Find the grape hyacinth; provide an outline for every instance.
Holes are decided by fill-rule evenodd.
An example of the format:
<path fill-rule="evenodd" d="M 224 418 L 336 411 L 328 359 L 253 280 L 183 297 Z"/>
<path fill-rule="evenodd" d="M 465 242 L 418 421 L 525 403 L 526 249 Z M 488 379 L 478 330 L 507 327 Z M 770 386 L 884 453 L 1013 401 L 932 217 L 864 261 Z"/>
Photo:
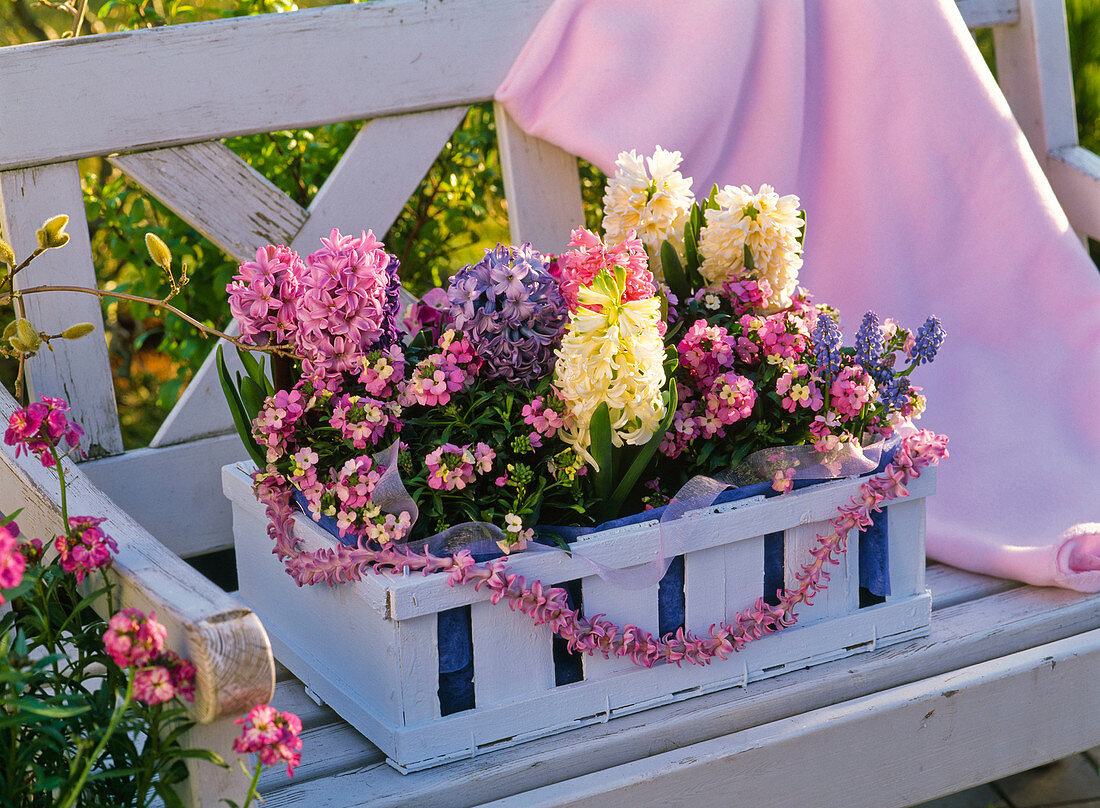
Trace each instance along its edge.
<path fill-rule="evenodd" d="M 835 378 L 840 371 L 841 363 L 840 349 L 841 345 L 841 334 L 831 315 L 827 312 L 822 312 L 818 315 L 817 322 L 812 331 L 812 338 L 818 374 L 827 382 Z"/>
<path fill-rule="evenodd" d="M 481 261 L 458 272 L 452 279 L 447 293 L 451 304 L 450 313 L 456 328 L 460 329 L 484 363 L 480 374 L 486 378 L 498 378 L 512 384 L 525 385 L 537 381 L 548 373 L 554 361 L 554 353 L 565 327 L 567 314 L 565 303 L 557 283 L 549 272 L 545 259 L 527 243 L 518 248 L 501 245 L 488 251 Z"/>
<path fill-rule="evenodd" d="M 856 334 L 855 341 L 855 357 L 857 362 L 866 368 L 880 363 L 884 347 L 881 325 L 877 313 L 872 310 L 866 313 Z"/>
<path fill-rule="evenodd" d="M 913 347 L 910 352 L 910 356 L 916 365 L 933 362 L 946 334 L 938 318 L 933 315 L 928 317 L 924 324 L 918 329 Z"/>

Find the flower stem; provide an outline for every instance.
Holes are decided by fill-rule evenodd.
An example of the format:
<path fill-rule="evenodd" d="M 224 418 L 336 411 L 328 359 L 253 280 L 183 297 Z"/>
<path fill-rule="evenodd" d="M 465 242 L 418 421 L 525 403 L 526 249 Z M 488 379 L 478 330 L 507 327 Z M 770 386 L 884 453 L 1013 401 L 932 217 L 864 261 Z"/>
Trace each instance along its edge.
<path fill-rule="evenodd" d="M 132 668 L 128 675 L 126 689 L 123 700 L 116 706 L 102 737 L 89 757 L 75 783 L 72 788 L 57 805 L 57 808 L 70 808 L 80 794 L 89 776 L 94 765 L 102 754 L 108 741 L 118 726 L 125 712 L 132 702 L 134 682 L 136 671 Z"/>
<path fill-rule="evenodd" d="M 263 764 L 257 759 L 253 772 L 251 782 L 244 803 L 240 808 L 247 808 L 258 795 L 258 783 Z"/>

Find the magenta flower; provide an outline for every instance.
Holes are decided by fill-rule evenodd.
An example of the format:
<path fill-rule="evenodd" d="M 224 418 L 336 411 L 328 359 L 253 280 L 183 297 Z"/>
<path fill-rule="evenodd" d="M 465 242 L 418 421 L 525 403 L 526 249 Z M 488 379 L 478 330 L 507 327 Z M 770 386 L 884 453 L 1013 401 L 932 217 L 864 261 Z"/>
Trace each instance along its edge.
<path fill-rule="evenodd" d="M 168 701 L 176 695 L 170 672 L 164 667 L 158 665 L 141 669 L 135 672 L 134 681 L 134 699 L 150 705 L 154 705 Z"/>
<path fill-rule="evenodd" d="M 234 723 L 243 725 L 242 735 L 233 741 L 234 750 L 242 754 L 256 753 L 262 765 L 271 766 L 283 762 L 287 762 L 287 775 L 293 777 L 293 768 L 300 764 L 302 743 L 299 735 L 302 729 L 301 721 L 295 714 L 288 712 L 279 712 L 269 705 L 261 704 L 252 708 L 246 717 L 239 719 Z"/>
<path fill-rule="evenodd" d="M 4 437 L 5 443 L 16 447 L 16 457 L 25 451 L 38 457 L 43 466 L 52 467 L 55 462 L 52 450 L 63 442 L 75 449 L 84 433 L 80 426 L 68 420 L 67 413 L 71 410 L 63 399 L 41 395 L 41 400 L 16 411 L 11 416 Z"/>
<path fill-rule="evenodd" d="M 0 590 L 11 589 L 19 585 L 22 580 L 26 565 L 26 559 L 17 547 L 17 539 L 19 535 L 18 527 L 15 522 L 11 522 L 0 527 Z M 0 595 L 0 606 L 5 602 L 1 593 Z"/>
<path fill-rule="evenodd" d="M 98 526 L 105 520 L 86 516 L 69 517 L 69 534 L 55 538 L 55 547 L 58 551 L 62 569 L 67 573 L 75 573 L 77 582 L 82 582 L 85 575 L 95 570 L 109 566 L 118 550 L 116 542 Z"/>
<path fill-rule="evenodd" d="M 155 618 L 155 613 L 151 612 L 147 618 L 139 609 L 127 608 L 117 613 L 110 618 L 107 629 L 104 634 L 104 643 L 106 651 L 120 668 L 142 667 L 152 662 L 164 649 L 166 630 Z"/>
<path fill-rule="evenodd" d="M 589 286 L 600 272 L 617 266 L 626 270 L 626 283 L 622 302 L 652 298 L 656 293 L 644 246 L 633 233 L 617 245 L 608 247 L 595 233 L 585 229 L 577 229 L 572 232 L 571 249 L 557 256 L 552 272 L 559 275 L 559 283 L 570 313 L 578 309 L 578 291 L 583 286 Z"/>

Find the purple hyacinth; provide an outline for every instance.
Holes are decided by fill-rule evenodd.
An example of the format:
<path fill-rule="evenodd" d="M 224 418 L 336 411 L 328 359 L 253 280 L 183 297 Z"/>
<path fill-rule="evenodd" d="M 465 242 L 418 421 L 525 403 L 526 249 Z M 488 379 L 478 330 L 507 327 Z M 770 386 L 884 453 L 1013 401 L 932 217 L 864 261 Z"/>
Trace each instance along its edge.
<path fill-rule="evenodd" d="M 915 338 L 915 342 L 911 351 L 911 358 L 917 365 L 933 362 L 946 334 L 938 318 L 933 315 L 928 317 L 924 324 L 919 328 Z"/>
<path fill-rule="evenodd" d="M 826 312 L 820 312 L 812 332 L 813 349 L 819 374 L 828 382 L 835 378 L 841 368 L 841 334 L 831 315 Z"/>
<path fill-rule="evenodd" d="M 479 375 L 489 378 L 499 378 L 513 384 L 533 383 L 548 373 L 554 361 L 554 353 L 567 322 L 567 308 L 556 281 L 550 274 L 545 259 L 527 243 L 518 248 L 501 245 L 488 251 L 481 261 L 456 273 L 449 286 L 450 313 L 456 327 L 464 333 L 479 357 L 486 362 Z"/>
<path fill-rule="evenodd" d="M 879 318 L 873 310 L 866 313 L 855 336 L 855 360 L 866 369 L 877 366 L 881 359 L 884 346 L 883 338 Z"/>

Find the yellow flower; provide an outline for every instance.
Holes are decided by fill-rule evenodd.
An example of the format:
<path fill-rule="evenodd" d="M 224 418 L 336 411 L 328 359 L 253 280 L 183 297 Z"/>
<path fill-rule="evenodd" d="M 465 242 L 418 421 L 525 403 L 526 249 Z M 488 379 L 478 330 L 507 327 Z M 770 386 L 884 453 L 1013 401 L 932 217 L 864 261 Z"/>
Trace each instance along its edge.
<path fill-rule="evenodd" d="M 720 208 L 706 210 L 706 222 L 700 233 L 700 252 L 703 258 L 699 271 L 710 286 L 720 286 L 724 281 L 747 279 L 767 280 L 773 292 L 764 311 L 771 313 L 791 306 L 791 296 L 797 285 L 798 272 L 802 265 L 802 248 L 798 240 L 803 222 L 799 214 L 799 198 L 793 195 L 779 196 L 771 186 L 764 184 L 755 195 L 749 186 L 726 186 L 715 196 Z M 750 271 L 745 268 L 744 249 L 747 245 L 755 267 Z"/>
<path fill-rule="evenodd" d="M 626 273 L 616 268 L 617 278 L 603 270 L 590 287 L 582 287 L 578 292 L 579 308 L 571 315 L 568 328 L 558 352 L 554 382 L 564 401 L 570 427 L 563 432 L 563 437 L 587 463 L 597 465 L 588 450 L 590 443 L 589 426 L 593 413 L 605 401 L 610 409 L 613 445 L 644 444 L 654 435 L 665 413 L 662 393 L 666 380 L 664 369 L 664 345 L 658 329 L 660 321 L 660 302 L 655 298 L 621 302 Z"/>
<path fill-rule="evenodd" d="M 652 157 L 642 159 L 635 151 L 621 152 L 616 162 L 617 170 L 614 177 L 609 179 L 603 201 L 605 240 L 610 247 L 628 238 L 633 229 L 646 247 L 650 257 L 650 267 L 657 280 L 661 280 L 660 246 L 667 239 L 683 256 L 683 233 L 694 197 L 691 187 L 691 178 L 684 178 L 678 170 L 682 159 L 680 151 L 668 151 L 658 146 Z"/>

